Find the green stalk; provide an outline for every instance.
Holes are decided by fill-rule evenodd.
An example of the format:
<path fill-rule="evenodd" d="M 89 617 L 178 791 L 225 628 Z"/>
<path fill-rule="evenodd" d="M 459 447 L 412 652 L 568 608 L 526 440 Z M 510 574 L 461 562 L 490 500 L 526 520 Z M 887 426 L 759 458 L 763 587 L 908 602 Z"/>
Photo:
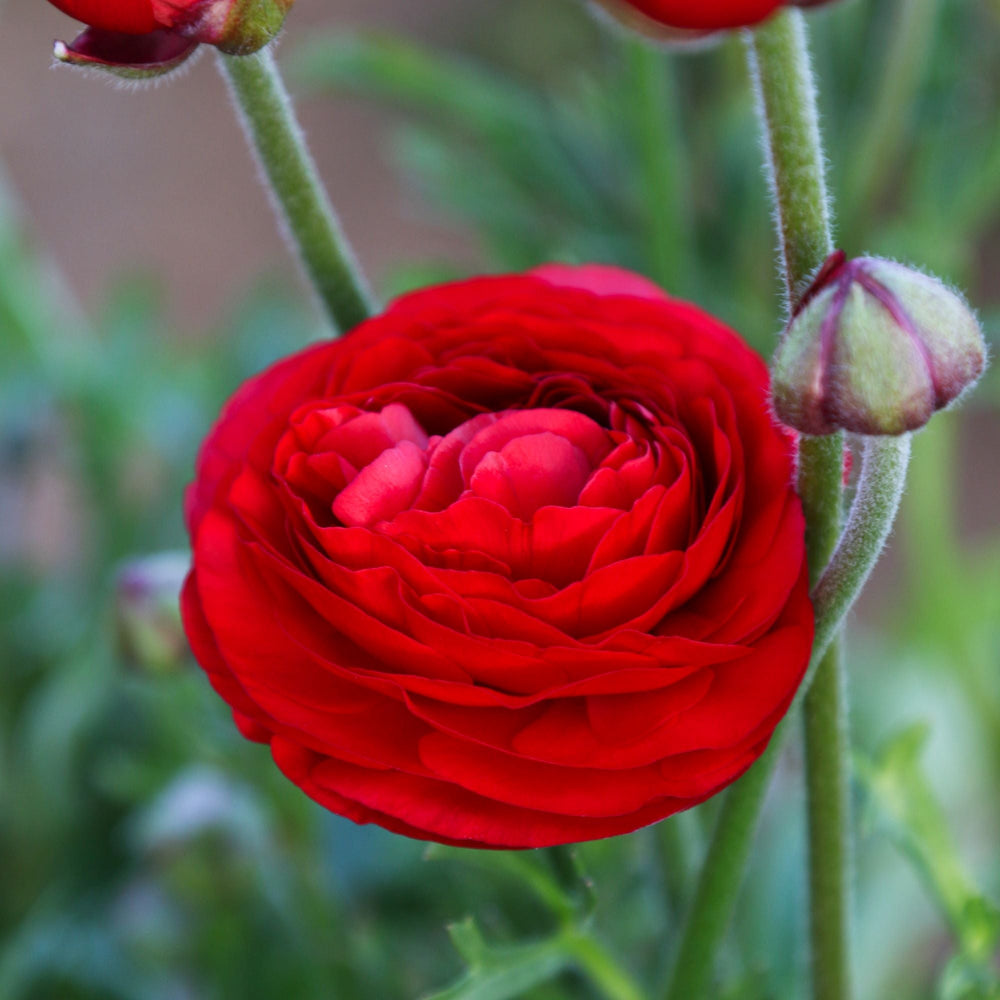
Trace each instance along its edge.
<path fill-rule="evenodd" d="M 683 163 L 678 151 L 679 134 L 675 83 L 670 68 L 661 51 L 644 40 L 628 38 L 624 43 L 627 74 L 631 99 L 632 122 L 644 213 L 643 223 L 652 278 L 665 289 L 676 292 L 683 288 L 683 271 L 689 248 L 687 241 L 688 223 L 684 206 L 679 194 L 686 187 L 679 182 Z"/>
<path fill-rule="evenodd" d="M 750 63 L 756 86 L 758 111 L 764 130 L 785 270 L 786 306 L 790 315 L 817 269 L 834 249 L 815 87 L 810 62 L 804 18 L 800 12 L 788 10 L 765 24 L 749 40 Z M 849 1000 L 851 993 L 848 892 L 850 863 L 846 681 L 839 643 L 832 643 L 820 663 L 804 701 L 809 859 L 811 957 L 813 1000 Z M 815 582 L 832 555 L 841 527 L 843 442 L 840 433 L 826 438 L 802 438 L 798 483 L 807 525 L 807 552 L 811 581 Z"/>
<path fill-rule="evenodd" d="M 370 316 L 372 305 L 371 295 L 320 179 L 269 47 L 254 55 L 236 57 L 219 54 L 219 63 L 278 214 L 296 248 L 307 273 L 333 323 L 339 331 L 346 332 Z"/>
<path fill-rule="evenodd" d="M 862 590 L 884 546 L 900 505 L 911 453 L 911 439 L 909 434 L 898 437 L 869 437 L 865 442 L 858 486 L 845 530 L 829 563 L 813 591 L 813 602 L 817 612 L 817 628 L 813 650 L 821 652 L 827 648 L 839 624 Z"/>
<path fill-rule="evenodd" d="M 802 12 L 786 9 L 747 37 L 748 56 L 765 143 L 767 173 L 773 194 L 789 314 L 833 248 L 829 205 L 815 91 Z M 787 723 L 783 723 L 766 753 L 726 797 L 682 936 L 666 1000 L 695 1000 L 705 992 L 712 970 L 712 960 L 733 911 L 765 793 L 787 731 Z M 834 777 L 832 798 L 826 798 L 827 786 L 810 785 L 810 863 L 813 870 L 832 869 L 814 882 L 835 900 L 813 899 L 811 928 L 814 955 L 825 956 L 815 965 L 815 997 L 846 999 L 848 994 L 832 992 L 846 982 L 846 847 L 847 843 L 846 754 L 841 742 L 816 745 L 817 730 L 806 725 L 812 739 L 811 752 Z M 811 582 L 817 581 L 836 545 L 841 523 L 843 450 L 842 434 L 823 438 L 803 438 L 800 448 L 799 488 L 807 523 L 807 551 Z M 840 688 L 840 656 L 835 644 L 815 668 L 820 694 L 806 705 L 806 715 L 817 715 L 843 733 L 844 706 L 841 699 L 832 700 L 829 692 Z M 828 967 L 826 955 L 841 956 L 844 973 Z"/>
<path fill-rule="evenodd" d="M 574 957 L 578 965 L 600 993 L 608 1000 L 648 1000 L 639 983 L 621 966 L 596 939 L 586 932 L 575 930 L 566 930 L 563 940 L 566 948 Z"/>
<path fill-rule="evenodd" d="M 727 794 L 720 810 L 692 902 L 685 921 L 670 981 L 665 994 L 666 1000 L 697 1000 L 704 995 L 713 971 L 713 959 L 730 920 L 746 867 L 763 800 L 783 743 L 782 729 L 776 732 L 766 752 Z"/>
<path fill-rule="evenodd" d="M 712 959 L 730 918 L 750 850 L 765 792 L 787 736 L 791 714 L 817 688 L 809 683 L 816 674 L 822 684 L 836 683 L 840 676 L 835 662 L 836 648 L 827 653 L 846 616 L 877 561 L 895 519 L 904 486 L 910 447 L 910 437 L 869 439 L 848 524 L 834 555 L 811 594 L 816 616 L 815 640 L 807 675 L 787 715 L 775 733 L 767 752 L 726 796 L 685 925 L 667 997 L 671 1000 L 692 1000 L 704 994 L 712 971 Z M 840 691 L 826 692 L 815 713 L 823 724 L 842 718 Z M 812 780 L 821 784 L 832 780 L 833 785 L 819 789 L 811 801 L 820 801 L 831 787 L 837 799 L 843 790 L 837 787 L 843 768 L 829 773 L 819 764 Z M 846 956 L 824 956 L 823 966 L 846 967 Z M 814 885 L 814 898 L 828 899 L 827 886 L 819 882 Z M 842 841 L 836 837 L 830 850 L 837 851 Z M 842 743 L 842 730 L 835 733 L 836 744 Z M 837 901 L 843 897 L 834 891 L 830 896 Z M 819 452 L 820 438 L 810 454 Z"/>

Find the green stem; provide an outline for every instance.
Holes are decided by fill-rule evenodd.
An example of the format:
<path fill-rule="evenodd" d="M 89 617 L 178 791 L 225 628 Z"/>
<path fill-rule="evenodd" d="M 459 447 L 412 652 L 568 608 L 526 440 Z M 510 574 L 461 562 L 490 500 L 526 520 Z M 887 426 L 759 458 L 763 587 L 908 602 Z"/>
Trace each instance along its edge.
<path fill-rule="evenodd" d="M 848 922 L 848 883 L 850 866 L 849 809 L 846 759 L 848 754 L 846 687 L 840 645 L 835 643 L 820 662 L 803 705 L 807 797 L 812 985 L 814 1000 L 846 1000 L 851 996 Z"/>
<path fill-rule="evenodd" d="M 763 800 L 783 743 L 781 731 L 775 734 L 766 752 L 727 794 L 720 811 L 691 906 L 687 914 L 670 981 L 665 994 L 666 1000 L 695 1000 L 705 994 L 713 969 L 713 958 L 731 916 L 746 867 Z"/>
<path fill-rule="evenodd" d="M 776 220 L 784 269 L 786 310 L 790 313 L 816 271 L 833 250 L 831 224 L 817 106 L 803 17 L 799 11 L 785 10 L 747 37 L 748 55 L 765 142 L 767 171 L 776 208 Z M 695 1000 L 704 991 L 710 976 L 713 956 L 732 913 L 767 785 L 788 729 L 783 722 L 765 755 L 727 795 L 682 935 L 672 981 L 667 992 L 667 1000 Z M 842 434 L 823 438 L 803 438 L 800 448 L 799 488 L 807 523 L 806 545 L 811 579 L 815 583 L 836 545 L 841 523 L 843 451 Z M 832 879 L 822 882 L 821 889 L 846 899 L 846 797 L 838 796 L 833 808 L 834 830 L 823 839 L 810 827 L 812 868 L 835 868 Z M 840 901 L 831 906 L 825 899 L 814 901 L 812 927 L 814 952 L 842 954 L 846 970 L 846 908 Z M 832 713 L 839 731 L 843 731 L 844 701 L 829 701 L 829 676 L 839 685 L 839 653 L 833 645 L 816 671 L 816 681 L 826 675 L 817 703 Z M 840 778 L 834 785 L 844 788 L 847 763 L 844 746 L 812 747 L 812 752 Z M 817 978 L 816 997 L 834 997 Z M 838 849 L 827 853 L 827 841 L 835 838 Z M 825 964 L 817 974 L 829 975 Z M 846 983 L 846 974 L 834 978 Z"/>
<path fill-rule="evenodd" d="M 749 62 L 755 85 L 758 114 L 764 131 L 767 173 L 774 199 L 786 285 L 786 304 L 791 308 L 808 286 L 812 275 L 833 250 L 830 212 L 816 98 L 804 20 L 800 11 L 789 10 L 771 19 L 753 34 L 747 34 Z"/>
<path fill-rule="evenodd" d="M 690 901 L 692 885 L 691 874 L 696 870 L 697 862 L 699 832 L 695 816 L 689 812 L 682 812 L 668 818 L 657 825 L 652 832 L 654 837 L 666 902 L 672 919 L 677 919 L 683 914 Z"/>
<path fill-rule="evenodd" d="M 255 153 L 279 215 L 298 252 L 313 285 L 336 327 L 344 333 L 366 319 L 371 314 L 371 296 L 327 195 L 322 186 L 269 47 L 254 55 L 237 57 L 220 55 L 220 64 L 249 141 Z"/>
<path fill-rule="evenodd" d="M 901 502 L 911 451 L 910 435 L 898 437 L 869 437 L 865 442 L 858 486 L 845 530 L 829 563 L 813 591 L 813 601 L 817 617 L 817 628 L 813 654 L 824 652 L 866 583 L 888 538 Z"/>
<path fill-rule="evenodd" d="M 625 56 L 631 102 L 633 130 L 636 147 L 647 249 L 652 278 L 667 290 L 678 291 L 683 283 L 682 273 L 688 250 L 685 238 L 688 222 L 679 192 L 687 188 L 679 182 L 683 162 L 678 154 L 679 131 L 675 87 L 669 65 L 660 51 L 643 40 L 629 38 L 625 43 Z"/>
<path fill-rule="evenodd" d="M 626 970 L 622 968 L 600 943 L 587 933 L 578 931 L 568 931 L 564 940 L 567 949 L 573 955 L 581 969 L 602 994 L 610 1000 L 647 1000 L 644 990 Z"/>
<path fill-rule="evenodd" d="M 747 775 L 729 792 L 723 804 L 691 909 L 688 913 L 667 998 L 671 1000 L 691 1000 L 704 992 L 712 969 L 712 958 L 731 915 L 767 787 L 788 733 L 790 713 L 805 699 L 809 750 L 810 828 L 831 843 L 821 842 L 810 848 L 821 857 L 839 860 L 838 864 L 813 866 L 811 873 L 812 898 L 821 906 L 834 908 L 819 919 L 823 926 L 846 924 L 846 914 L 839 910 L 847 896 L 839 882 L 847 866 L 846 840 L 838 835 L 839 823 L 825 814 L 829 803 L 843 803 L 846 797 L 845 768 L 840 764 L 847 752 L 839 652 L 831 643 L 876 563 L 893 524 L 904 487 L 911 442 L 906 438 L 871 438 L 866 443 L 862 469 L 848 524 L 833 556 L 811 594 L 816 614 L 816 637 L 807 676 L 784 722 L 777 730 L 768 749 Z M 823 950 L 816 953 L 817 981 L 825 984 L 816 996 L 845 997 L 847 956 L 840 951 L 847 937 L 825 934 L 819 943 Z M 816 755 L 814 748 L 832 742 L 838 753 Z M 829 537 L 812 535 L 816 549 L 829 546 Z M 833 440 L 821 437 L 810 452 L 815 459 L 821 443 Z M 821 472 L 831 463 L 822 461 Z"/>
<path fill-rule="evenodd" d="M 814 274 L 833 249 L 830 214 L 815 87 L 813 81 L 804 20 L 800 11 L 787 11 L 763 25 L 750 39 L 750 62 L 756 84 L 759 113 L 764 129 L 785 269 L 786 306 L 790 314 Z M 848 883 L 850 864 L 846 682 L 838 644 L 832 644 L 818 666 L 804 704 L 810 884 L 810 933 L 814 1000 L 848 1000 L 850 994 Z M 807 523 L 807 551 L 811 581 L 816 581 L 831 555 L 841 528 L 843 440 L 839 434 L 824 438 L 803 438 L 800 445 L 799 490 Z"/>

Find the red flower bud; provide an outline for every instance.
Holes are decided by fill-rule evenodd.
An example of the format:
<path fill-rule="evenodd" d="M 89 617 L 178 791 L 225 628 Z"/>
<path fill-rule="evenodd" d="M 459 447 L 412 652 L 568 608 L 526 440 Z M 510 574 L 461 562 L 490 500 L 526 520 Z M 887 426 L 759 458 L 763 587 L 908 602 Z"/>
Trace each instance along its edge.
<path fill-rule="evenodd" d="M 88 28 L 70 44 L 56 42 L 55 57 L 66 64 L 105 69 L 123 77 L 135 79 L 157 76 L 172 70 L 187 58 L 199 44 L 210 44 L 230 54 L 243 55 L 257 51 L 277 35 L 294 0 L 109 0 L 50 0 L 60 10 L 88 24 Z"/>
<path fill-rule="evenodd" d="M 986 352 L 979 323 L 963 299 L 937 279 L 890 261 L 874 258 L 849 259 L 839 250 L 823 266 L 791 321 L 774 359 L 772 388 L 775 411 L 784 423 L 810 435 L 828 434 L 840 429 L 867 435 L 895 435 L 921 428 L 937 410 L 948 405 L 977 380 L 985 368 Z"/>
<path fill-rule="evenodd" d="M 597 0 L 622 23 L 655 40 L 682 41 L 721 30 L 756 25 L 784 6 L 812 7 L 829 0 L 703 0 L 696 2 L 689 0 Z"/>

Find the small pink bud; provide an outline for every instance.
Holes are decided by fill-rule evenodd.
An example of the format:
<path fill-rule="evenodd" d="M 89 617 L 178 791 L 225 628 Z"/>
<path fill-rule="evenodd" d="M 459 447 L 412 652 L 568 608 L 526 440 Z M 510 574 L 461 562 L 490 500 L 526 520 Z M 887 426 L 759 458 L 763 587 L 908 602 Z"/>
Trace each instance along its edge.
<path fill-rule="evenodd" d="M 979 323 L 964 299 L 937 279 L 888 260 L 864 257 L 850 260 L 839 250 L 823 266 L 793 317 L 778 348 L 772 368 L 772 388 L 775 411 L 780 421 L 806 434 L 823 435 L 841 429 L 866 435 L 898 435 L 925 425 L 934 412 L 950 404 L 979 378 L 985 368 L 986 351 Z"/>

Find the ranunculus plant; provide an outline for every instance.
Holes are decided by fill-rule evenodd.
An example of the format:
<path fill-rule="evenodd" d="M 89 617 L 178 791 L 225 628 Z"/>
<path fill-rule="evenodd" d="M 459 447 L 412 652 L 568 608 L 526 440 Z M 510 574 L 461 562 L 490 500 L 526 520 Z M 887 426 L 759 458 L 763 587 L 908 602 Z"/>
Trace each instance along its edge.
<path fill-rule="evenodd" d="M 839 631 L 889 535 L 904 485 L 912 430 L 969 387 L 986 363 L 978 322 L 961 300 L 935 280 L 887 261 L 834 254 L 825 165 L 802 10 L 820 0 L 628 0 L 627 10 L 664 27 L 700 33 L 743 26 L 774 203 L 790 324 L 777 355 L 774 399 L 767 368 L 739 337 L 715 319 L 635 275 L 612 267 L 547 265 L 525 274 L 475 278 L 412 292 L 383 309 L 374 305 L 319 180 L 270 54 L 259 50 L 279 29 L 292 0 L 147 0 L 133 3 L 60 0 L 55 4 L 90 26 L 59 58 L 138 74 L 168 70 L 203 42 L 215 46 L 275 205 L 340 339 L 327 339 L 269 367 L 235 392 L 202 447 L 186 509 L 193 559 L 181 602 L 191 649 L 246 737 L 268 745 L 279 768 L 308 795 L 334 812 L 417 838 L 479 848 L 546 848 L 564 882 L 576 876 L 562 845 L 629 832 L 701 802 L 728 787 L 675 951 L 667 1000 L 707 997 L 714 956 L 733 906 L 790 707 L 802 705 L 808 813 L 811 973 L 815 1000 L 850 999 L 848 731 Z M 608 997 L 635 999 L 645 994 L 604 955 L 581 957 L 587 922 L 562 904 L 559 962 L 534 964 L 555 976 L 571 959 L 586 967 Z M 449 997 L 515 997 L 528 982 L 485 961 L 483 941 L 458 932 L 473 972 Z M 867 435 L 850 511 L 844 518 L 845 429 Z M 648 174 L 656 189 L 661 163 L 654 154 Z"/>
<path fill-rule="evenodd" d="M 539 847 L 624 833 L 702 801 L 741 775 L 762 753 L 805 673 L 812 642 L 802 513 L 792 487 L 792 441 L 767 413 L 767 368 L 733 333 L 697 308 L 667 297 L 643 279 L 612 269 L 551 267 L 532 275 L 481 279 L 412 293 L 342 339 L 310 348 L 261 374 L 238 391 L 205 443 L 187 505 L 195 562 L 184 593 L 185 624 L 196 655 L 246 735 L 269 744 L 279 767 L 311 796 L 338 813 L 418 837 L 470 846 Z"/>

